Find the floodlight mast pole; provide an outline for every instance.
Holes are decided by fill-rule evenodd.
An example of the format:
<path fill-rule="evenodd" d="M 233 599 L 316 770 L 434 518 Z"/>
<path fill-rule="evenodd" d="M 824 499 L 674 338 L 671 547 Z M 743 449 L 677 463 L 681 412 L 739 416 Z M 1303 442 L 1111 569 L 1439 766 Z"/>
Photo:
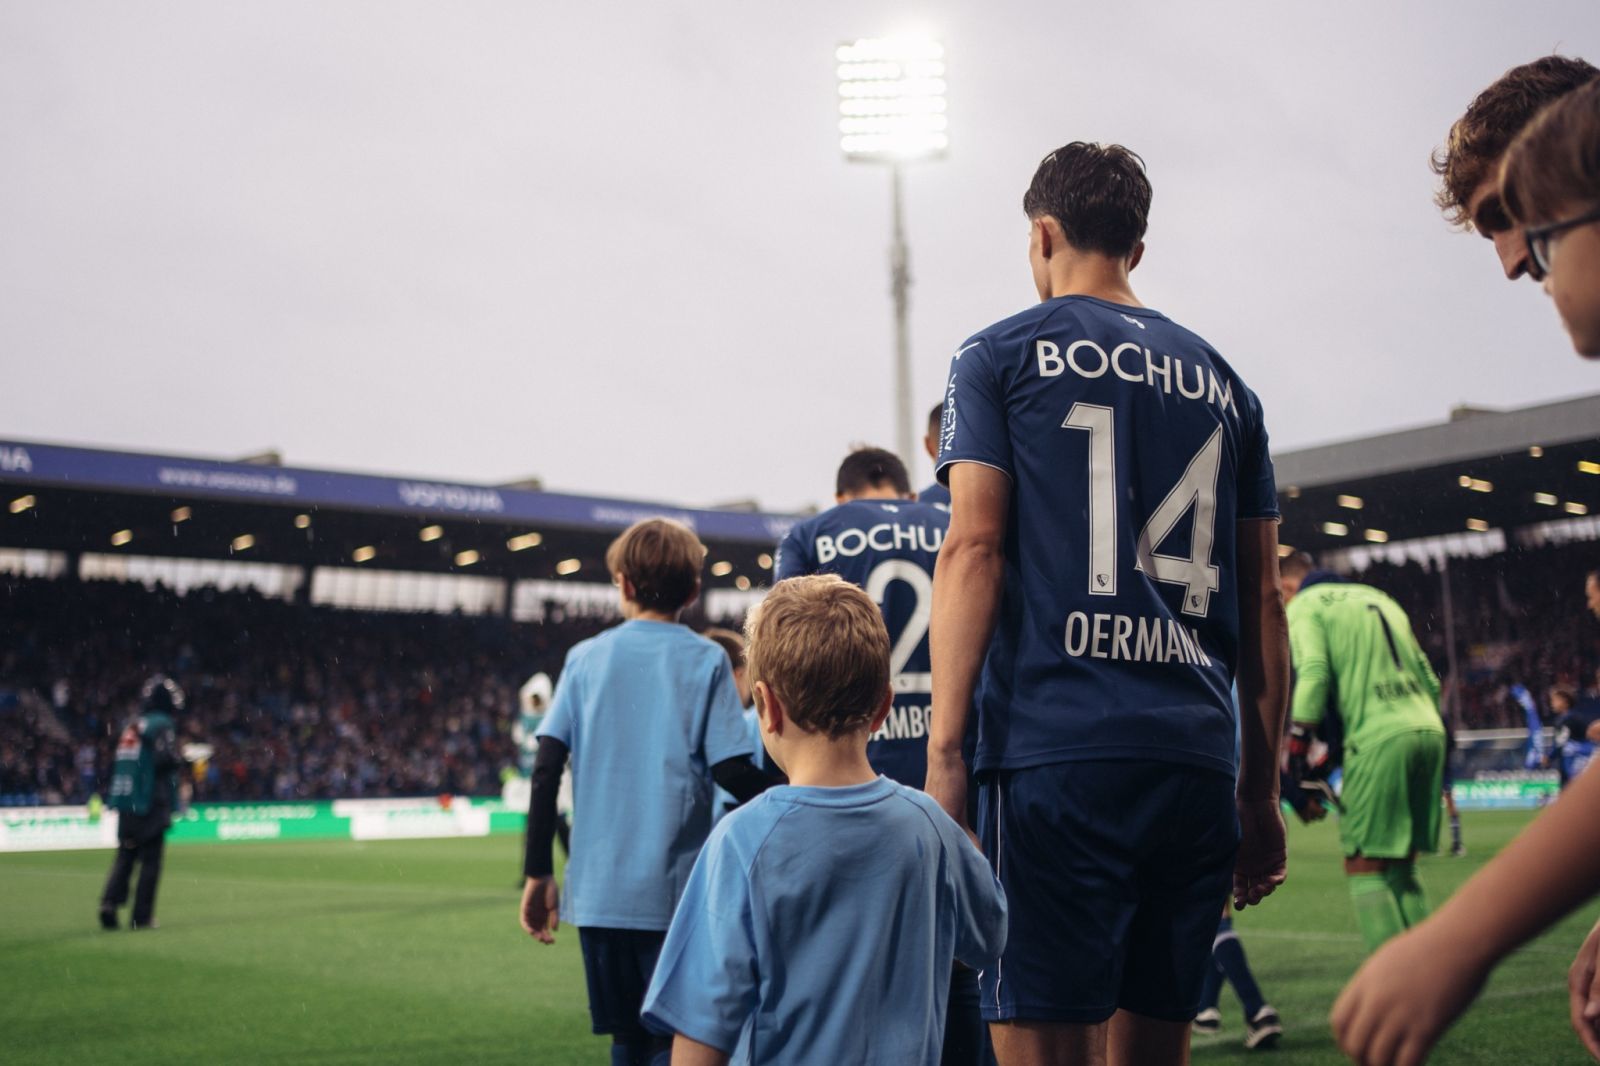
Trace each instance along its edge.
<path fill-rule="evenodd" d="M 894 354 L 896 450 L 908 470 L 913 469 L 911 394 L 911 366 L 909 336 L 909 293 L 911 282 L 909 267 L 909 252 L 904 229 L 902 165 L 898 162 L 890 162 L 892 200 L 892 238 L 890 252 L 891 284 L 895 322 L 895 350 Z"/>

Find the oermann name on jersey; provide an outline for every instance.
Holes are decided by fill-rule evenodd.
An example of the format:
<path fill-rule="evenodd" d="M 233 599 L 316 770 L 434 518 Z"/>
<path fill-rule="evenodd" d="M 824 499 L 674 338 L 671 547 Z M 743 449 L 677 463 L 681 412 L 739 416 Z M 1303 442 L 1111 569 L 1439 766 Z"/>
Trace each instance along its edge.
<path fill-rule="evenodd" d="M 832 535 L 818 535 L 813 543 L 817 564 L 826 564 L 838 556 L 854 557 L 869 549 L 884 552 L 899 550 L 919 550 L 937 554 L 942 544 L 945 530 L 921 525 L 904 525 L 897 522 L 875 524 L 867 529 L 849 528 Z"/>
<path fill-rule="evenodd" d="M 1170 396 L 1176 387 L 1179 396 L 1189 399 L 1204 399 L 1224 411 L 1235 407 L 1230 383 L 1222 379 L 1211 368 L 1195 365 L 1192 391 L 1186 378 L 1186 365 L 1182 359 L 1163 354 L 1157 356 L 1149 349 L 1132 342 L 1119 343 L 1108 352 L 1093 340 L 1081 339 L 1068 344 L 1064 354 L 1056 343 L 1046 340 L 1037 340 L 1035 346 L 1038 371 L 1042 378 L 1060 376 L 1069 369 L 1082 378 L 1097 379 L 1109 372 L 1124 381 L 1160 388 Z"/>
<path fill-rule="evenodd" d="M 1075 610 L 1067 618 L 1064 643 L 1066 653 L 1074 657 L 1088 657 L 1107 660 L 1150 662 L 1175 662 L 1207 667 L 1213 664 L 1202 648 L 1198 633 L 1169 618 L 1102 613 L 1089 614 Z"/>

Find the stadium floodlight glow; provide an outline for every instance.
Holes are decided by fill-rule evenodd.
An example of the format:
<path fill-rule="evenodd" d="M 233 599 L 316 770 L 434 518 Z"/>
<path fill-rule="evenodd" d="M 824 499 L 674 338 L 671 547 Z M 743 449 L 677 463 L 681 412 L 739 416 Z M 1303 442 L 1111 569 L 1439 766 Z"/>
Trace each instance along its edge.
<path fill-rule="evenodd" d="M 570 558 L 558 562 L 555 568 L 556 573 L 561 576 L 569 576 L 576 573 L 580 570 L 582 565 L 580 560 L 576 558 Z"/>
<path fill-rule="evenodd" d="M 542 543 L 542 535 L 537 532 L 530 532 L 507 539 L 506 545 L 510 551 L 517 552 L 537 547 Z"/>
<path fill-rule="evenodd" d="M 1540 446 L 1534 445 L 1529 447 L 1528 451 L 1528 455 L 1533 458 L 1541 458 L 1544 454 L 1544 449 Z"/>
<path fill-rule="evenodd" d="M 1564 511 L 1569 514 L 1581 516 L 1589 514 L 1589 508 L 1584 504 L 1573 501 L 1569 501 L 1564 504 Z"/>
<path fill-rule="evenodd" d="M 310 527 L 312 521 L 310 515 L 306 513 L 296 514 L 294 520 L 294 524 L 297 529 L 306 529 Z"/>
<path fill-rule="evenodd" d="M 364 563 L 369 561 L 375 557 L 377 553 L 375 547 L 371 546 L 362 546 L 355 549 L 352 553 L 352 560 L 357 563 Z"/>
<path fill-rule="evenodd" d="M 1337 497 L 1337 502 L 1340 507 L 1353 510 L 1361 510 L 1364 505 L 1363 499 L 1357 496 L 1351 495 L 1341 495 Z"/>
<path fill-rule="evenodd" d="M 1389 534 L 1385 531 L 1378 529 L 1369 528 L 1364 531 L 1364 539 L 1369 542 L 1382 544 L 1388 542 L 1389 538 Z"/>
<path fill-rule="evenodd" d="M 1492 483 L 1486 480 L 1474 479 L 1468 487 L 1472 491 L 1482 493 L 1489 493 L 1493 491 L 1494 487 Z"/>
<path fill-rule="evenodd" d="M 11 514 L 20 514 L 32 508 L 36 505 L 36 497 L 30 494 L 15 499 L 10 502 L 9 509 Z"/>
<path fill-rule="evenodd" d="M 1583 473 L 1600 475 L 1600 462 L 1596 462 L 1585 460 L 1577 462 L 1577 469 Z"/>
<path fill-rule="evenodd" d="M 728 561 L 719 561 L 711 567 L 712 576 L 723 577 L 733 572 L 733 564 Z"/>
<path fill-rule="evenodd" d="M 1466 523 L 1466 528 L 1471 531 L 1478 532 L 1487 532 L 1490 527 L 1489 523 L 1485 520 L 1477 518 L 1469 518 Z"/>
<path fill-rule="evenodd" d="M 1291 485 L 1286 488 L 1285 493 L 1286 497 L 1290 499 L 1298 499 L 1302 493 L 1299 487 Z"/>
<path fill-rule="evenodd" d="M 838 88 L 840 148 L 851 161 L 900 162 L 941 157 L 949 147 L 944 54 L 943 45 L 923 37 L 863 39 L 839 45 L 835 53 Z"/>
<path fill-rule="evenodd" d="M 903 217 L 903 170 L 910 162 L 943 158 L 949 146 L 944 46 L 926 37 L 862 38 L 839 45 L 835 51 L 840 149 L 848 162 L 885 163 L 890 168 L 892 201 L 891 286 L 895 318 L 894 383 L 895 448 L 908 468 L 914 459 L 908 317 L 910 283 L 909 256 Z"/>
<path fill-rule="evenodd" d="M 1321 526 L 1324 533 L 1331 536 L 1345 536 L 1349 534 L 1349 529 L 1347 525 L 1335 522 L 1326 522 Z"/>
<path fill-rule="evenodd" d="M 739 575 L 734 582 L 736 588 L 741 591 L 748 591 L 751 587 L 751 582 L 749 578 L 743 575 Z"/>
<path fill-rule="evenodd" d="M 455 556 L 455 565 L 462 567 L 470 566 L 475 564 L 480 561 L 481 557 L 480 553 L 475 550 L 466 550 L 459 553 Z"/>
<path fill-rule="evenodd" d="M 773 557 L 768 553 L 764 552 L 757 556 L 758 565 L 764 569 L 771 569 L 773 565 Z"/>
<path fill-rule="evenodd" d="M 187 506 L 181 506 L 174 509 L 170 514 L 170 519 L 173 524 L 178 524 L 189 520 L 192 516 L 192 509 Z"/>
<path fill-rule="evenodd" d="M 114 533 L 110 539 L 110 543 L 114 546 L 124 546 L 131 542 L 133 535 L 131 530 L 127 529 L 123 529 Z"/>
<path fill-rule="evenodd" d="M 1280 558 L 1286 558 L 1291 555 L 1297 550 L 1294 546 L 1280 543 L 1278 547 L 1278 554 Z"/>
<path fill-rule="evenodd" d="M 441 525 L 430 525 L 422 528 L 419 532 L 419 539 L 424 542 L 431 542 L 442 538 L 444 532 Z"/>
<path fill-rule="evenodd" d="M 243 534 L 234 538 L 231 543 L 231 549 L 235 552 L 241 552 L 251 549 L 255 544 L 255 539 L 253 535 L 249 534 Z"/>
<path fill-rule="evenodd" d="M 1538 492 L 1533 495 L 1534 503 L 1546 506 L 1555 506 L 1560 502 L 1557 496 L 1553 494 L 1542 492 Z"/>

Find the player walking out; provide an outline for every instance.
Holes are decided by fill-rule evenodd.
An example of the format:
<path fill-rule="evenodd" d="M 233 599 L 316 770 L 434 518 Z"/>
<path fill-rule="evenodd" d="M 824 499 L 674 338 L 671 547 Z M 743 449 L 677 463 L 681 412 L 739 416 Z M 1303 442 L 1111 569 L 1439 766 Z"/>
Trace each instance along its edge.
<path fill-rule="evenodd" d="M 118 929 L 118 910 L 127 900 L 135 864 L 139 866 L 139 877 L 129 924 L 134 930 L 155 928 L 154 909 L 162 867 L 165 837 L 179 800 L 179 770 L 183 762 L 178 747 L 174 716 L 184 711 L 185 692 L 171 679 L 158 674 L 146 682 L 141 696 L 142 712 L 125 726 L 118 741 L 108 806 L 118 812 L 118 849 L 100 901 L 99 920 L 103 929 Z"/>
<path fill-rule="evenodd" d="M 1340 832 L 1349 887 L 1359 925 L 1369 950 L 1425 917 L 1429 906 L 1415 870 L 1416 853 L 1437 851 L 1445 753 L 1445 732 L 1439 711 L 1440 684 L 1399 604 L 1381 591 L 1312 569 L 1303 553 L 1284 561 L 1284 581 L 1293 592 L 1287 609 L 1295 677 L 1290 744 L 1291 774 L 1308 753 L 1314 728 L 1334 704 L 1344 729 L 1344 775 L 1341 797 Z"/>
<path fill-rule="evenodd" d="M 1030 224 L 1029 257 L 1041 304 L 968 338 L 952 360 L 938 469 L 952 493 L 950 531 L 938 563 L 932 627 L 934 698 L 927 789 L 954 818 L 965 816 L 967 777 L 961 746 L 970 705 L 978 714 L 979 833 L 1009 899 L 1011 926 L 1006 951 L 981 977 L 982 1003 L 1000 1063 L 1175 1063 L 1187 1061 L 1188 1041 L 1230 877 L 1237 905 L 1259 902 L 1284 879 L 1284 828 L 1278 809 L 1277 750 L 1287 691 L 1287 647 L 1277 575 L 1276 494 L 1260 403 L 1234 372 L 1201 337 L 1137 302 L 1127 276 L 1140 260 L 1151 191 L 1141 159 L 1123 147 L 1073 142 L 1043 160 L 1023 201 Z M 1236 674 L 1240 690 L 1239 743 L 1231 687 Z"/>

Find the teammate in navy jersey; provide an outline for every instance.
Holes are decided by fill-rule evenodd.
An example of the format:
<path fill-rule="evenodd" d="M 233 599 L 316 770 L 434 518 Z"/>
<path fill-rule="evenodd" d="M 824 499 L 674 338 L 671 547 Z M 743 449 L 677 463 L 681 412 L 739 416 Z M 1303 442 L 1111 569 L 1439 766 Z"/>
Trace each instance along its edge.
<path fill-rule="evenodd" d="M 819 573 L 834 573 L 866 590 L 880 606 L 891 637 L 891 671 L 895 697 L 891 714 L 869 743 L 867 757 L 876 771 L 919 790 L 926 780 L 926 751 L 931 681 L 927 635 L 932 606 L 933 571 L 949 524 L 948 512 L 913 499 L 905 466 L 895 454 L 879 448 L 861 448 L 848 455 L 836 475 L 836 506 L 793 526 L 777 551 L 774 580 Z"/>
<path fill-rule="evenodd" d="M 924 446 L 927 453 L 937 466 L 939 455 L 939 444 L 944 406 L 942 401 L 930 411 Z M 950 500 L 950 490 L 936 479 L 933 483 L 919 492 L 917 498 L 920 502 L 929 503 L 948 511 Z"/>
<path fill-rule="evenodd" d="M 1260 404 L 1235 373 L 1203 339 L 1136 301 L 1127 277 L 1141 257 L 1151 190 L 1140 159 L 1123 147 L 1073 143 L 1044 159 L 1023 202 L 1030 224 L 1029 257 L 1041 303 L 964 341 L 951 362 L 938 473 L 952 490 L 952 523 L 938 564 L 931 637 L 935 678 L 927 789 L 954 818 L 965 815 L 967 771 L 960 752 L 969 706 L 977 707 L 980 835 L 1011 903 L 1011 936 L 1000 963 L 982 974 L 983 1007 L 1001 1063 L 1186 1063 L 1189 1033 L 1229 880 L 1237 906 L 1260 902 L 1285 876 L 1284 828 L 1278 809 L 1277 751 L 1287 699 L 1287 638 L 1277 576 L 1276 496 Z M 1241 703 L 1239 749 L 1230 684 L 1237 678 Z"/>

